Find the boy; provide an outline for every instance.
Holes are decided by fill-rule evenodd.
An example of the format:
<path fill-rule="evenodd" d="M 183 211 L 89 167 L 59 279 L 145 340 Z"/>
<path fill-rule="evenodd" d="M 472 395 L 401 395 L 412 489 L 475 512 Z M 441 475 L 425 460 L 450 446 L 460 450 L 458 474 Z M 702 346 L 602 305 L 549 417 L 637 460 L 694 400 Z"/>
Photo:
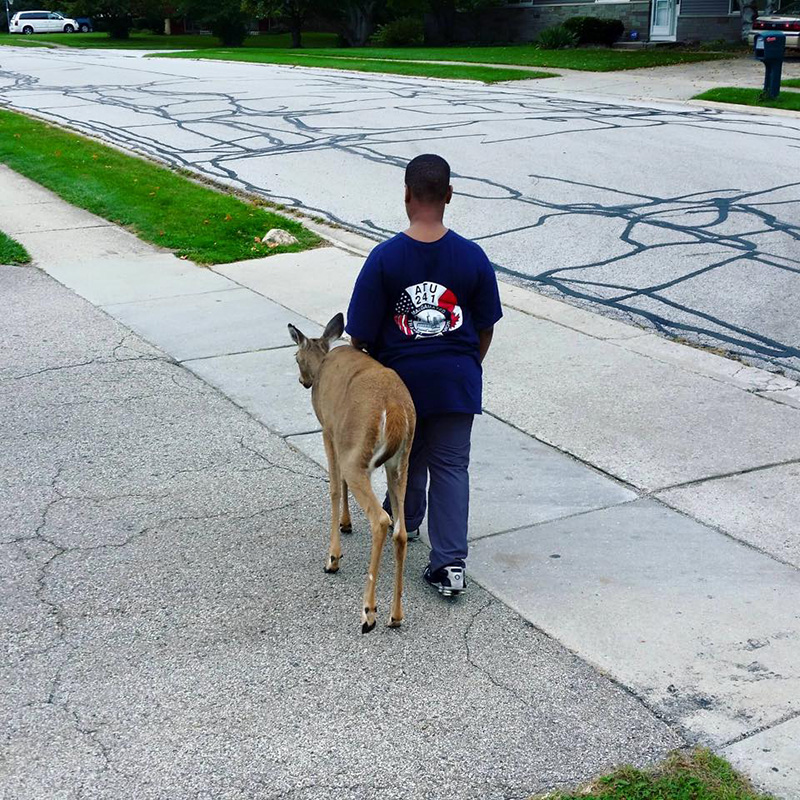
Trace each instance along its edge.
<path fill-rule="evenodd" d="M 409 538 L 416 538 L 426 511 L 426 486 L 431 476 L 427 502 L 431 555 L 423 578 L 443 595 L 457 595 L 465 590 L 469 493 L 468 466 L 473 415 L 481 413 L 482 363 L 492 340 L 493 326 L 502 316 L 495 273 L 482 249 L 443 226 L 444 212 L 452 197 L 449 164 L 437 155 L 419 155 L 408 164 L 405 175 L 405 202 L 410 228 L 373 249 L 356 282 L 348 311 L 347 330 L 354 346 L 365 350 L 398 373 L 408 387 L 418 415 L 416 434 L 410 457 L 407 492 L 404 507 Z"/>

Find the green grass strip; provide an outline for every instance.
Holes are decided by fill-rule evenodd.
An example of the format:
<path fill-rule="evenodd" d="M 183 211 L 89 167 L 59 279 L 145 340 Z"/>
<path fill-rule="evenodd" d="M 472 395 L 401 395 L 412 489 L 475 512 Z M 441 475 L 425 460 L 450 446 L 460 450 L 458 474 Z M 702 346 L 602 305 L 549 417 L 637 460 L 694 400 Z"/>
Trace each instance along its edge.
<path fill-rule="evenodd" d="M 320 239 L 297 222 L 228 194 L 198 184 L 170 170 L 140 158 L 128 155 L 89 139 L 17 113 L 0 110 L 0 162 L 55 192 L 66 201 L 129 229 L 141 239 L 169 249 L 200 264 L 226 263 L 282 252 L 297 252 L 319 245 Z M 259 241 L 270 228 L 284 228 L 298 239 L 298 244 L 271 248 Z"/>
<path fill-rule="evenodd" d="M 781 84 L 782 88 L 800 88 L 800 78 L 791 79 L 783 80 Z"/>
<path fill-rule="evenodd" d="M 656 48 L 629 51 L 606 48 L 579 48 L 563 50 L 545 50 L 529 44 L 502 46 L 417 48 L 360 48 L 357 52 L 359 58 L 388 60 L 405 59 L 516 65 L 604 72 L 724 59 L 734 57 L 729 53 L 686 51 Z M 315 56 L 349 55 L 348 51 L 326 49 L 307 52 Z"/>
<path fill-rule="evenodd" d="M 30 262 L 31 258 L 23 246 L 13 239 L 1 232 L 0 233 L 0 265 L 26 264 Z"/>
<path fill-rule="evenodd" d="M 800 111 L 800 95 L 793 92 L 780 93 L 776 99 L 772 100 L 761 99 L 761 89 L 722 87 L 712 89 L 695 96 L 693 99 L 752 106 L 778 108 Z"/>
<path fill-rule="evenodd" d="M 548 800 L 771 800 L 769 796 L 755 791 L 747 779 L 737 773 L 728 762 L 705 749 L 700 748 L 688 753 L 674 753 L 662 764 L 651 770 L 641 770 L 630 767 L 624 767 L 594 781 L 591 785 L 573 793 L 558 792 L 547 795 Z"/>
<path fill-rule="evenodd" d="M 309 67 L 410 76 L 418 76 L 436 78 L 472 80 L 490 83 L 505 81 L 554 77 L 552 73 L 497 67 L 373 60 L 350 57 L 319 57 L 310 52 L 265 50 L 246 48 L 238 49 L 226 48 L 162 54 L 157 57 L 172 58 L 195 58 Z"/>

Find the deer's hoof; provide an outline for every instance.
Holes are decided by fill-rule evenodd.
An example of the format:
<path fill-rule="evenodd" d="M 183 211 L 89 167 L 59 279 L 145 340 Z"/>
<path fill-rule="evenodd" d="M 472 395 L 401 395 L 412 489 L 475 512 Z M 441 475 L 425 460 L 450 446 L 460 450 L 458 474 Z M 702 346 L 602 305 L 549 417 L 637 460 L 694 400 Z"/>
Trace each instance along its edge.
<path fill-rule="evenodd" d="M 338 572 L 339 568 L 339 563 L 341 559 L 341 556 L 338 558 L 332 555 L 330 555 L 328 560 L 324 568 L 324 572 L 329 574 Z"/>
<path fill-rule="evenodd" d="M 403 617 L 397 618 L 391 616 L 388 623 L 388 627 L 392 628 L 396 628 L 400 627 L 403 620 Z"/>
<path fill-rule="evenodd" d="M 362 634 L 370 633 L 376 626 L 376 622 L 374 620 L 371 624 L 368 622 L 363 622 L 361 630 Z"/>
<path fill-rule="evenodd" d="M 353 529 L 352 528 L 352 524 L 348 523 L 349 524 L 341 524 L 340 527 L 340 532 L 346 534 L 351 534 Z"/>

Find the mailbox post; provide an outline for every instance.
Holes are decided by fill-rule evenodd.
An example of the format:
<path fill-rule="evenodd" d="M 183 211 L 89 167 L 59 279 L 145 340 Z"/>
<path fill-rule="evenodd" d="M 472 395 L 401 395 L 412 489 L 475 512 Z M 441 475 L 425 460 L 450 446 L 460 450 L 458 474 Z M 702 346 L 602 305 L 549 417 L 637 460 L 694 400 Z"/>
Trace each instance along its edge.
<path fill-rule="evenodd" d="M 754 52 L 755 58 L 763 62 L 765 67 L 765 76 L 763 96 L 770 99 L 776 98 L 780 90 L 782 67 L 785 50 L 785 35 L 779 32 L 767 31 L 756 34 L 754 41 Z"/>

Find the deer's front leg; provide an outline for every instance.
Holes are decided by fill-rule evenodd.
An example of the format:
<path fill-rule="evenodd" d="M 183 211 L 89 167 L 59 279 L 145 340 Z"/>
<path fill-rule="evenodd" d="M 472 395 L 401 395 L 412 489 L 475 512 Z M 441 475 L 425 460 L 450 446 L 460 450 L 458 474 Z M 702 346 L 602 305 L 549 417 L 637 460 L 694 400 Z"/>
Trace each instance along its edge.
<path fill-rule="evenodd" d="M 323 436 L 328 462 L 331 505 L 331 527 L 329 553 L 324 568 L 325 573 L 334 573 L 338 571 L 341 558 L 341 547 L 339 517 L 342 495 L 342 481 L 340 475 L 340 470 L 336 451 L 330 436 L 323 431 Z"/>

